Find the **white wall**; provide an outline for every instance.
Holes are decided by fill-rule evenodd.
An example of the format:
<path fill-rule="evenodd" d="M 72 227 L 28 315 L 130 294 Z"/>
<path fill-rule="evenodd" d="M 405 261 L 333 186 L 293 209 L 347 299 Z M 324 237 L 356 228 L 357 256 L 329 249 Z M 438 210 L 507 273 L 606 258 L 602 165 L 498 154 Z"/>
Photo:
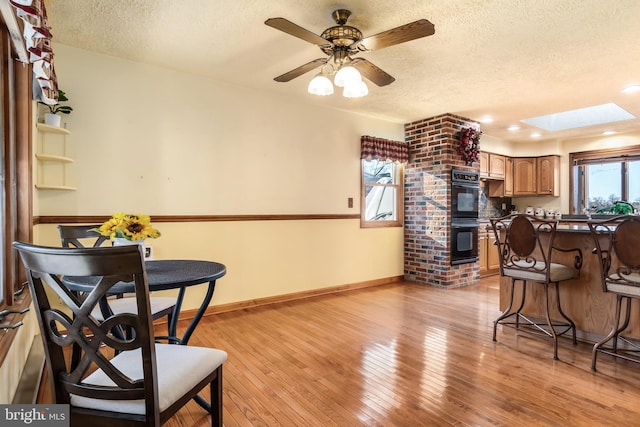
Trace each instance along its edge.
<path fill-rule="evenodd" d="M 118 210 L 159 215 L 294 214 L 355 214 L 359 213 L 360 175 L 360 136 L 365 134 L 403 141 L 404 125 L 317 106 L 310 97 L 309 103 L 174 71 L 128 61 L 56 44 L 56 72 L 74 112 L 62 118 L 70 131 L 71 180 L 78 190 L 74 192 L 36 190 L 35 215 L 109 215 Z M 361 229 L 355 220 L 222 222 L 212 223 L 158 223 L 162 236 L 153 242 L 155 258 L 198 258 L 224 262 L 229 272 L 220 282 L 214 297 L 214 305 L 403 275 L 403 232 L 402 228 Z M 59 245 L 55 225 L 37 225 L 35 232 L 36 243 Z M 350 196 L 356 201 L 350 210 L 346 202 Z M 196 305 L 197 295 L 186 305 Z"/>

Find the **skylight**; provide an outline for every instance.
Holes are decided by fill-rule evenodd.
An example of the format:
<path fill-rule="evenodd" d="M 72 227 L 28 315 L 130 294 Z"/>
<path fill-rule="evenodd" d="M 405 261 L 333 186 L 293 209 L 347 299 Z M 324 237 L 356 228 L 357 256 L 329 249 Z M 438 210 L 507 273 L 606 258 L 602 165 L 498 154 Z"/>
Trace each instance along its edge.
<path fill-rule="evenodd" d="M 569 111 L 542 116 L 521 120 L 525 123 L 549 131 L 558 131 L 613 122 L 637 118 L 614 103 L 608 103 Z"/>

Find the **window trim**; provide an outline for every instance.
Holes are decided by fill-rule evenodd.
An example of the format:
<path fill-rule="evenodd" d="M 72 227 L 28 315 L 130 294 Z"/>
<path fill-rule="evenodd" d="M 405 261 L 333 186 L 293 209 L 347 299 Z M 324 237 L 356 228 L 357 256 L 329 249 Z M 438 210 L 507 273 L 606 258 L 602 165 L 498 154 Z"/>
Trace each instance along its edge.
<path fill-rule="evenodd" d="M 32 163 L 33 103 L 32 98 L 32 66 L 21 63 L 13 59 L 11 39 L 4 22 L 0 21 L 0 90 L 2 94 L 0 123 L 2 134 L 0 145 L 3 154 L 4 180 L 0 180 L 3 193 L 3 222 L 0 226 L 4 253 L 2 258 L 3 266 L 2 283 L 5 299 L 0 305 L 0 310 L 9 307 L 17 310 L 28 307 L 32 301 L 28 291 L 14 293 L 22 288 L 26 278 L 20 259 L 14 255 L 12 244 L 14 240 L 32 242 L 33 233 L 32 226 L 33 217 Z M 18 329 L 10 329 L 0 334 L 0 365 L 3 363 L 17 333 Z M 15 316 L 21 316 L 14 314 L 4 320 L 13 322 Z"/>
<path fill-rule="evenodd" d="M 600 163 L 619 162 L 638 160 L 640 159 L 640 145 L 634 145 L 632 146 L 585 151 L 572 153 L 569 153 L 569 162 L 570 170 L 569 177 L 570 193 L 572 196 L 569 201 L 569 211 L 573 213 L 577 212 L 576 203 L 576 198 L 583 195 L 576 195 L 578 189 L 575 176 L 573 169 L 576 166 Z M 582 177 L 578 179 L 584 180 L 586 178 Z M 582 188 L 586 187 L 582 184 Z"/>
<path fill-rule="evenodd" d="M 361 196 L 360 228 L 403 227 L 404 221 L 404 164 L 400 162 L 394 162 L 394 172 L 397 172 L 398 181 L 394 184 L 379 184 L 365 183 L 364 176 L 364 162 L 374 160 L 361 159 L 360 164 Z M 396 188 L 396 220 L 384 220 L 374 221 L 365 219 L 366 209 L 366 193 L 365 189 L 368 184 L 368 186 L 375 185 L 392 187 Z"/>

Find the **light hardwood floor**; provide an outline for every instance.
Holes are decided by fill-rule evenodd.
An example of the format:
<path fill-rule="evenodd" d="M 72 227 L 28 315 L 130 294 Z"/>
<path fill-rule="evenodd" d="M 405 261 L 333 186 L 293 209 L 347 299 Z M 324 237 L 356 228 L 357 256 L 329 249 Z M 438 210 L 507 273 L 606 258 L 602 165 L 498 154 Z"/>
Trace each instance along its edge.
<path fill-rule="evenodd" d="M 497 280 L 494 276 L 466 288 L 442 289 L 411 283 L 399 283 L 214 315 L 204 318 L 190 341 L 191 345 L 211 346 L 227 350 L 229 357 L 224 366 L 224 422 L 226 426 L 587 426 L 595 425 L 622 426 L 640 425 L 640 365 L 614 360 L 607 356 L 599 356 L 597 374 L 590 371 L 591 346 L 586 344 L 572 345 L 568 339 L 560 339 L 559 361 L 553 361 L 551 340 L 499 327 L 497 344 L 492 341 L 492 321 L 499 314 Z M 210 426 L 210 417 L 195 403 L 190 401 L 166 426 Z"/>
<path fill-rule="evenodd" d="M 613 360 L 600 355 L 597 374 L 590 371 L 591 346 L 586 344 L 572 345 L 568 339 L 560 339 L 559 361 L 553 361 L 551 340 L 499 327 L 497 344 L 491 340 L 493 319 L 499 314 L 497 276 L 468 287 L 444 290 L 418 284 L 400 283 L 205 317 L 190 344 L 216 347 L 226 350 L 230 356 L 224 367 L 224 421 L 226 426 L 523 426 L 640 425 L 640 365 Z M 168 426 L 206 426 L 210 420 L 194 402 L 168 422 Z"/>

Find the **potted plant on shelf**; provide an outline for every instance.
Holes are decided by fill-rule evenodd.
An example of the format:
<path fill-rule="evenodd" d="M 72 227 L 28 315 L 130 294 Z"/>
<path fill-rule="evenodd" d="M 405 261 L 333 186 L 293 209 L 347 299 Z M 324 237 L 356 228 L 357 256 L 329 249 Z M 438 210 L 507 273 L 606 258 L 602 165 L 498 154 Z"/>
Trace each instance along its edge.
<path fill-rule="evenodd" d="M 69 101 L 64 91 L 58 89 L 58 103 L 51 105 L 40 102 L 39 103 L 46 106 L 50 112 L 44 114 L 45 124 L 57 127 L 60 127 L 61 117 L 59 113 L 66 114 L 70 114 L 73 110 L 71 106 L 65 105 L 60 105 L 60 101 L 61 102 Z"/>

